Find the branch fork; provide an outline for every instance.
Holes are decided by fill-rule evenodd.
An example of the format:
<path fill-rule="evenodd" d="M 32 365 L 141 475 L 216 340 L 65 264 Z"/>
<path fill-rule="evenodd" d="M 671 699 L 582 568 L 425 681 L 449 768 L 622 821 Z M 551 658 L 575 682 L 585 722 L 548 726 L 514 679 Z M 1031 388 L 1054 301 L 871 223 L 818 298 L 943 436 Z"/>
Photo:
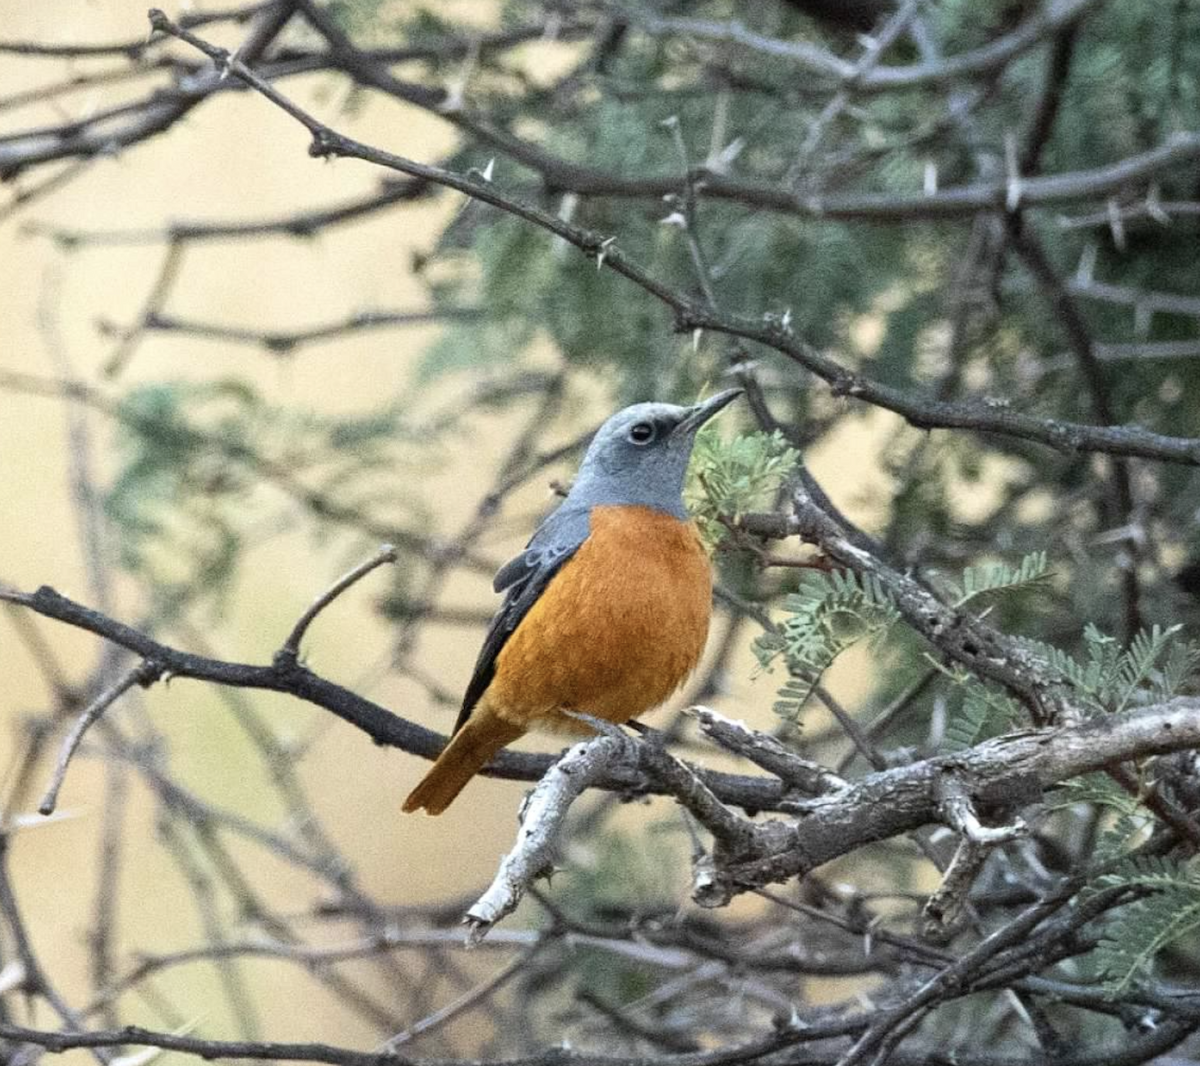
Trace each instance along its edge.
<path fill-rule="evenodd" d="M 961 780 L 951 772 L 946 772 L 935 785 L 935 795 L 941 815 L 945 822 L 960 835 L 959 843 L 937 889 L 926 902 L 922 910 L 924 921 L 923 933 L 929 937 L 943 936 L 965 909 L 971 887 L 994 848 L 1023 836 L 1028 831 L 1025 822 L 1018 816 L 1008 825 L 992 826 L 983 824 L 978 817 L 974 800 Z"/>

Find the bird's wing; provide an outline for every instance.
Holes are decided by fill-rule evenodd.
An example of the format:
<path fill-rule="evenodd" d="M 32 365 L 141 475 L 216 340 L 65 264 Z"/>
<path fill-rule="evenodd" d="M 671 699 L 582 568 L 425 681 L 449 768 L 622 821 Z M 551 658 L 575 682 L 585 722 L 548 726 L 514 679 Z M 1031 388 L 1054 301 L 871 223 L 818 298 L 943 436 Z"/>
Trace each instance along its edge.
<path fill-rule="evenodd" d="M 505 599 L 489 625 L 472 677 L 467 687 L 454 732 L 462 727 L 494 676 L 496 659 L 501 649 L 556 574 L 587 538 L 590 528 L 588 511 L 560 508 L 548 517 L 538 529 L 522 553 L 503 566 L 496 574 L 493 584 L 495 592 L 505 592 Z"/>

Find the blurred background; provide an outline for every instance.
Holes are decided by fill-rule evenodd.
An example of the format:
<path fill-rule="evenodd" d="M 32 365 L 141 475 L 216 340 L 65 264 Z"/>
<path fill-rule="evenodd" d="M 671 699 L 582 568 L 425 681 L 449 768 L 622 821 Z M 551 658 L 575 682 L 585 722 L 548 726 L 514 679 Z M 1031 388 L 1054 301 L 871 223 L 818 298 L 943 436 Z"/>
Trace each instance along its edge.
<path fill-rule="evenodd" d="M 720 428 L 702 457 L 718 486 L 692 486 L 706 514 L 772 508 L 797 461 L 896 564 L 951 582 L 968 566 L 1049 554 L 1035 595 L 997 601 L 995 617 L 1014 630 L 1076 648 L 1089 621 L 1124 644 L 1145 626 L 1195 623 L 1196 481 L 1192 467 L 1051 450 L 1017 436 L 918 430 L 896 413 L 836 395 L 777 351 L 713 334 L 677 333 L 669 308 L 544 232 L 476 202 L 355 160 L 314 161 L 300 125 L 178 42 L 148 39 L 144 9 L 123 0 L 0 1 L 0 486 L 0 583 L 27 591 L 44 583 L 176 646 L 236 662 L 266 663 L 312 599 L 387 540 L 400 561 L 363 579 L 319 616 L 302 647 L 310 668 L 409 719 L 446 733 L 492 607 L 491 572 L 519 548 L 570 477 L 589 433 L 618 405 L 649 398 L 686 402 L 734 382 L 750 382 L 752 401 Z M 644 4 L 340 0 L 321 6 L 328 27 L 291 16 L 252 58 L 288 97 L 347 135 L 416 160 L 487 176 L 506 192 L 605 235 L 665 284 L 711 306 L 773 322 L 885 385 L 944 400 L 982 398 L 1069 422 L 1138 422 L 1166 435 L 1197 435 L 1200 398 L 1194 147 L 1091 192 L 1065 190 L 1012 230 L 989 199 L 976 211 L 929 208 L 941 190 L 1107 168 L 1197 128 L 1200 15 L 1194 5 L 968 4 Z M 399 1032 L 419 1055 L 496 1053 L 603 1033 L 616 1003 L 705 1040 L 796 1003 L 845 1003 L 879 977 L 815 963 L 755 984 L 715 952 L 703 977 L 687 946 L 588 947 L 585 922 L 729 924 L 744 945 L 777 933 L 760 899 L 713 918 L 687 902 L 689 833 L 669 802 L 590 800 L 544 903 L 528 901 L 479 954 L 461 955 L 455 923 L 511 842 L 524 783 L 479 779 L 442 818 L 401 817 L 399 804 L 426 765 L 293 698 L 174 680 L 121 698 L 70 767 L 55 819 L 14 822 L 8 867 L 35 950 L 66 1001 L 92 1019 L 370 1048 Z M 722 589 L 706 662 L 675 707 L 701 699 L 854 775 L 865 770 L 829 704 L 870 726 L 903 696 L 905 713 L 872 735 L 887 751 L 938 752 L 962 720 L 962 692 L 932 669 L 911 633 L 873 645 L 870 620 L 853 616 L 825 662 L 779 662 L 751 642 L 804 586 L 803 549 L 750 550 L 711 525 Z M 98 639 L 10 607 L 0 613 L 5 809 L 10 819 L 34 811 L 64 733 L 81 706 L 130 665 Z M 836 865 L 825 881 L 901 920 L 938 878 L 927 853 L 899 841 Z M 166 9 L 205 39 L 236 49 L 269 27 L 274 5 L 196 2 Z M 381 83 L 330 58 L 330 25 L 394 78 Z M 584 922 L 571 949 L 537 940 L 565 911 Z M 665 712 L 653 723 L 680 731 L 682 752 L 733 769 Z M 492 1005 L 508 996 L 549 1005 L 518 1026 Z M 704 991 L 672 1017 L 671 974 Z M 946 53 L 979 59 L 959 76 L 928 74 Z M 1011 725 L 1001 716 L 968 720 L 976 740 Z M 29 1024 L 59 1024 L 45 1003 L 32 999 Z M 804 46 L 844 64 L 823 71 Z M 989 42 L 1020 42 L 985 63 Z M 896 87 L 870 77 L 896 66 Z"/>

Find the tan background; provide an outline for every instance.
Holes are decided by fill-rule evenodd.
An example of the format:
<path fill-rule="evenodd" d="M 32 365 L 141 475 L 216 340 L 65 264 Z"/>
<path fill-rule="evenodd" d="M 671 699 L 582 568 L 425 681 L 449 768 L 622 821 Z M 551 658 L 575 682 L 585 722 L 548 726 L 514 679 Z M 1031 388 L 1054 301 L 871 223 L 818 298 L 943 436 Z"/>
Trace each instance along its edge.
<path fill-rule="evenodd" d="M 134 321 L 165 253 L 162 246 L 84 248 L 68 254 L 45 238 L 21 234 L 29 220 L 90 229 L 155 227 L 171 220 L 255 218 L 349 199 L 373 189 L 380 173 L 352 160 L 318 164 L 306 156 L 306 133 L 257 96 L 229 93 L 204 104 L 169 133 L 94 165 L 83 179 L 0 222 L 0 368 L 55 376 L 55 344 L 82 378 L 95 381 L 114 344 L 96 331 L 96 320 Z M 412 757 L 381 749 L 325 713 L 276 696 L 253 697 L 281 735 L 312 742 L 302 769 L 329 828 L 356 866 L 365 887 L 387 902 L 415 901 L 482 886 L 510 838 L 521 785 L 481 781 L 442 819 L 400 818 L 399 803 L 421 768 Z M 411 251 L 424 249 L 458 200 L 445 197 L 337 228 L 308 243 L 283 238 L 192 246 L 168 310 L 182 316 L 252 328 L 297 329 L 372 307 L 419 307 L 423 292 L 407 271 Z M 365 410 L 406 382 L 433 329 L 374 332 L 304 350 L 282 363 L 251 347 L 157 335 L 144 342 L 122 383 L 235 376 L 252 382 L 269 401 L 319 410 Z M 27 589 L 44 582 L 85 599 L 89 595 L 66 478 L 65 409 L 59 401 L 3 393 L 0 397 L 0 580 Z M 37 947 L 73 1003 L 81 1000 L 92 877 L 98 842 L 102 768 L 84 759 L 72 769 L 60 803 L 79 817 L 22 833 L 13 851 L 14 873 Z M 146 711 L 170 738 L 170 765 L 183 782 L 212 800 L 272 826 L 286 817 L 262 792 L 260 766 L 212 689 L 177 681 L 145 695 Z M 243 661 L 265 661 L 303 608 L 345 565 L 344 547 L 319 550 L 304 536 L 290 535 L 253 550 L 224 625 L 209 635 L 218 653 Z M 369 607 L 384 582 L 376 574 L 321 617 L 305 644 L 312 667 L 413 718 L 444 729 L 450 720 L 412 684 L 379 676 L 390 638 Z M 119 930 L 121 949 L 171 950 L 199 942 L 202 934 L 179 876 L 155 843 L 151 805 L 139 791 L 129 829 Z M 0 32 L 8 38 L 77 43 L 131 38 L 145 33 L 145 1 L 0 0 Z M 433 117 L 372 100 L 352 117 L 337 115 L 345 87 L 328 75 L 286 82 L 285 91 L 362 140 L 431 161 L 453 143 L 449 129 Z M 263 962 L 248 966 L 251 977 L 270 981 L 270 995 L 260 995 L 268 1036 L 371 1044 L 374 1035 L 350 1020 L 298 968 Z M 470 511 L 512 424 L 489 417 L 423 488 L 436 499 L 443 531 L 453 531 Z M 877 517 L 885 483 L 860 457 L 888 423 L 877 419 L 872 432 L 844 435 L 808 458 L 840 503 L 861 519 Z M 44 707 L 48 690 L 0 612 L 0 766 L 11 760 L 23 713 Z M 212 1035 L 230 1034 L 226 1009 L 209 967 L 188 967 L 161 978 L 160 986 Z M 479 634 L 429 628 L 421 644 L 421 664 L 455 691 L 466 682 Z M 0 113 L 0 132 L 55 122 L 127 96 L 127 87 L 67 95 L 55 103 Z M 741 655 L 727 707 L 758 725 L 769 728 L 775 679 L 750 680 L 749 657 Z M 0 62 L 0 97 L 91 67 L 6 56 Z M 79 679 L 96 661 L 98 642 L 59 626 L 37 623 Z M 314 884 L 282 867 L 270 874 L 277 898 L 291 897 L 297 913 L 315 902 Z M 444 599 L 456 605 L 493 603 L 483 581 L 455 579 Z M 140 608 L 136 586 L 119 580 L 115 614 L 134 621 Z M 840 668 L 840 692 L 852 697 L 865 662 L 857 657 Z M 566 440 L 598 406 L 592 393 L 558 432 Z M 92 421 L 102 480 L 111 426 Z M 162 1024 L 152 1010 L 127 998 L 128 1019 Z M 481 1 L 458 6 L 485 19 L 491 5 Z M 531 67 L 562 58 L 530 48 Z M 634 827 L 648 815 L 636 807 L 625 818 Z M 39 170 L 20 179 L 19 189 L 46 176 Z M 542 498 L 540 487 L 521 502 L 533 508 Z"/>

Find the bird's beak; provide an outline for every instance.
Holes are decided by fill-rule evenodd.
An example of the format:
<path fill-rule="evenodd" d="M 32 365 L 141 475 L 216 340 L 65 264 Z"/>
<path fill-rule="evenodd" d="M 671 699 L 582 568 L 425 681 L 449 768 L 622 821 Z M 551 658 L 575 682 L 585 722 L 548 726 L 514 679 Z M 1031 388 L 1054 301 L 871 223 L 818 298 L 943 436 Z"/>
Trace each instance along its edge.
<path fill-rule="evenodd" d="M 703 425 L 744 392 L 742 388 L 734 388 L 716 394 L 708 399 L 691 407 L 688 412 L 671 433 L 672 438 L 691 436 Z"/>

